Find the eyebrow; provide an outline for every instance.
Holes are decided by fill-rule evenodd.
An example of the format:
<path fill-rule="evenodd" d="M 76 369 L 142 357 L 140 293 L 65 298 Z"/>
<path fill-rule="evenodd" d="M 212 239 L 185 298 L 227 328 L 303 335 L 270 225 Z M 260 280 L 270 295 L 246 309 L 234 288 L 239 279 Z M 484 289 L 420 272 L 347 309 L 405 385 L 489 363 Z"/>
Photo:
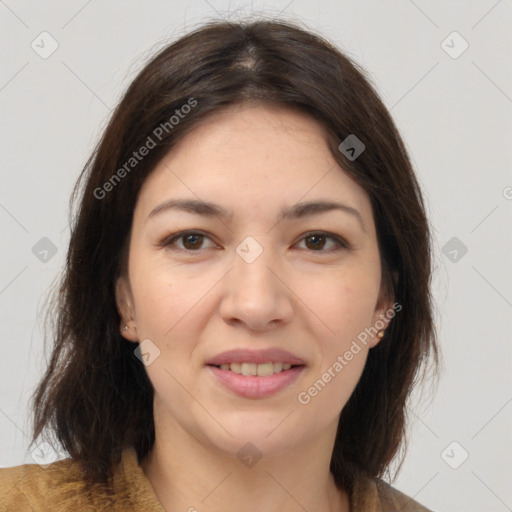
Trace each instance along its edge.
<path fill-rule="evenodd" d="M 349 214 L 357 219 L 363 231 L 366 232 L 366 230 L 361 213 L 356 209 L 348 205 L 339 202 L 327 200 L 319 200 L 314 201 L 298 203 L 282 210 L 278 215 L 277 220 L 293 220 L 305 217 L 338 210 Z M 154 208 L 147 216 L 147 220 L 163 212 L 171 210 L 177 210 L 207 217 L 222 219 L 231 218 L 232 214 L 219 205 L 211 202 L 193 199 L 172 199 L 164 202 Z"/>

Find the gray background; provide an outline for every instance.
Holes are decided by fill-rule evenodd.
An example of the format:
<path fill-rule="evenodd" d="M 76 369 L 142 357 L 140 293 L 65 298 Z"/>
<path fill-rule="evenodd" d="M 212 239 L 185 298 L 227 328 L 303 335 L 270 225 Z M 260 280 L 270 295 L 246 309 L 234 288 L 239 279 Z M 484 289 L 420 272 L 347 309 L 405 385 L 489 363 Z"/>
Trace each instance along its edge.
<path fill-rule="evenodd" d="M 0 289 L 2 356 L 0 360 L 0 467 L 35 462 L 26 451 L 30 429 L 27 400 L 42 373 L 44 363 L 40 315 L 49 287 L 63 265 L 68 238 L 68 198 L 75 180 L 121 94 L 145 59 L 164 41 L 177 38 L 201 22 L 222 17 L 234 20 L 252 14 L 302 21 L 339 45 L 368 70 L 403 134 L 425 193 L 436 240 L 434 285 L 440 343 L 443 351 L 444 369 L 437 393 L 430 400 L 428 387 L 412 404 L 411 444 L 395 486 L 434 510 L 500 512 L 512 509 L 512 408 L 511 357 L 512 267 L 511 226 L 512 198 L 511 151 L 512 133 L 511 1 L 324 1 L 290 0 L 272 2 L 180 1 L 88 1 L 48 2 L 0 0 L 2 69 L 0 78 L 1 154 L 0 226 L 3 238 Z M 44 60 L 31 46 L 33 40 L 39 52 L 50 50 L 51 40 L 40 33 L 46 30 L 59 45 L 56 51 Z M 470 47 L 460 55 L 466 40 Z"/>

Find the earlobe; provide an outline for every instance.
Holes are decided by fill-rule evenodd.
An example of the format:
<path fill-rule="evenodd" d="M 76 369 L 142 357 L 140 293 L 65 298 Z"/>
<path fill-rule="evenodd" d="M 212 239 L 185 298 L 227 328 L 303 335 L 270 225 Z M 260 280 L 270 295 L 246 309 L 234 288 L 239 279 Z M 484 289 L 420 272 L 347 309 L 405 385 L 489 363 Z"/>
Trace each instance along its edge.
<path fill-rule="evenodd" d="M 123 326 L 124 322 L 121 318 L 121 335 L 126 339 L 130 341 L 138 341 L 138 338 L 136 325 L 134 320 L 129 321 L 124 325 Z"/>
<path fill-rule="evenodd" d="M 386 337 L 387 332 L 386 331 L 387 326 L 389 322 L 383 319 L 384 326 L 380 329 L 381 324 L 378 319 L 374 326 L 375 333 L 369 342 L 369 348 L 373 348 Z"/>
<path fill-rule="evenodd" d="M 125 277 L 119 277 L 116 282 L 115 289 L 116 304 L 120 318 L 120 326 L 119 326 L 121 335 L 126 339 L 130 341 L 138 341 L 136 323 L 134 319 L 133 302 L 131 290 L 128 282 Z"/>
<path fill-rule="evenodd" d="M 394 307 L 393 302 L 386 299 L 380 299 L 373 318 L 373 324 L 372 326 L 375 333 L 370 342 L 370 347 L 372 348 L 378 344 L 386 335 L 386 330 L 391 320 L 394 316 Z"/>

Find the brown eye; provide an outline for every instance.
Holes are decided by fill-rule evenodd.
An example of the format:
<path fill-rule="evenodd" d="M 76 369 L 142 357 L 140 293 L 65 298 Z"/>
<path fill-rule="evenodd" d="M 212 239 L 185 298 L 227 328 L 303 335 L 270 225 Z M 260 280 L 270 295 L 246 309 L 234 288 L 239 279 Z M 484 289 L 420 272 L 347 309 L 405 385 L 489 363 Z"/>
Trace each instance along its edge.
<path fill-rule="evenodd" d="M 304 235 L 300 242 L 304 241 L 307 250 L 320 253 L 328 253 L 343 249 L 348 249 L 349 245 L 341 238 L 333 234 L 321 232 L 315 232 Z"/>
<path fill-rule="evenodd" d="M 200 234 L 188 234 L 190 235 L 185 235 L 181 237 L 183 241 L 183 246 L 188 250 L 192 250 L 196 249 L 201 246 L 204 236 Z"/>
<path fill-rule="evenodd" d="M 199 232 L 192 232 L 188 231 L 175 234 L 163 240 L 159 245 L 176 251 L 189 252 L 200 252 L 205 241 L 211 239 L 206 235 Z"/>
<path fill-rule="evenodd" d="M 305 238 L 307 248 L 313 250 L 322 249 L 325 245 L 325 241 L 326 237 L 323 235 L 318 234 L 314 234 L 309 236 Z"/>

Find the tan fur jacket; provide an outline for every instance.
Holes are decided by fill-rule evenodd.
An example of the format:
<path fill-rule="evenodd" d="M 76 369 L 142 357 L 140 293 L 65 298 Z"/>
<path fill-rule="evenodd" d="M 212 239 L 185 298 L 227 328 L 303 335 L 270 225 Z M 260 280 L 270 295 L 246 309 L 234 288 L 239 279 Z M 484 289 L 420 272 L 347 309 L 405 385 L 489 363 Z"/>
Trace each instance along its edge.
<path fill-rule="evenodd" d="M 149 481 L 138 464 L 135 449 L 129 448 L 124 451 L 121 462 L 114 469 L 114 495 L 108 495 L 99 487 L 89 492 L 85 491 L 83 482 L 76 464 L 70 458 L 55 462 L 44 469 L 36 464 L 28 464 L 0 470 L 0 512 L 77 512 L 86 511 L 153 512 L 165 512 L 159 502 Z M 426 508 L 382 481 L 378 479 L 361 479 L 356 482 L 351 497 L 351 512 L 430 512 Z"/>

